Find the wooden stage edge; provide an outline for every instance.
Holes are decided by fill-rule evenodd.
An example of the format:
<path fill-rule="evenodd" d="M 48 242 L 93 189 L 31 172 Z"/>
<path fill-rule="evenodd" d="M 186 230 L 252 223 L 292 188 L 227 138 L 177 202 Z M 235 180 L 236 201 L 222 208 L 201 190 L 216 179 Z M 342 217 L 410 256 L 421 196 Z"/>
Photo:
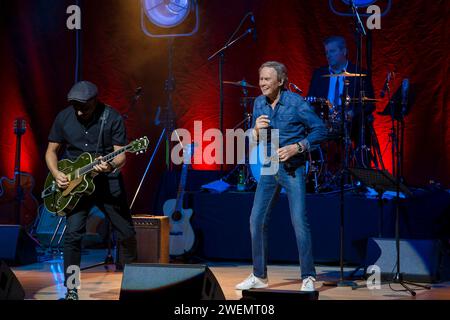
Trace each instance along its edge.
<path fill-rule="evenodd" d="M 339 279 L 339 267 L 321 266 L 316 266 L 318 276 L 316 287 L 319 292 L 319 300 L 450 300 L 450 282 L 442 282 L 431 285 L 431 290 L 425 290 L 421 289 L 416 291 L 417 295 L 413 298 L 409 293 L 402 291 L 393 291 L 403 289 L 400 284 L 391 284 L 392 290 L 388 284 L 382 285 L 380 289 L 370 289 L 365 286 L 365 280 L 356 280 L 357 284 L 364 286 L 354 291 L 349 287 L 328 287 L 323 285 L 323 281 L 335 280 Z M 27 293 L 25 299 L 36 300 L 57 300 L 63 297 L 66 289 L 63 285 L 62 260 L 59 256 L 50 260 L 30 265 L 11 268 Z M 118 300 L 119 296 L 122 278 L 122 272 L 116 272 L 112 266 L 109 271 L 102 266 L 81 272 L 80 300 Z M 220 262 L 222 263 L 207 263 L 218 281 L 224 293 L 226 300 L 239 300 L 242 296 L 240 291 L 235 290 L 234 286 L 248 276 L 253 269 L 249 263 Z M 269 265 L 268 269 L 269 281 L 269 289 L 286 290 L 299 290 L 301 285 L 299 274 L 299 267 L 295 265 Z M 96 250 L 95 252 L 83 257 L 82 266 L 97 263 L 102 260 L 105 254 L 105 250 Z M 345 274 L 349 274 L 354 268 L 345 268 Z"/>

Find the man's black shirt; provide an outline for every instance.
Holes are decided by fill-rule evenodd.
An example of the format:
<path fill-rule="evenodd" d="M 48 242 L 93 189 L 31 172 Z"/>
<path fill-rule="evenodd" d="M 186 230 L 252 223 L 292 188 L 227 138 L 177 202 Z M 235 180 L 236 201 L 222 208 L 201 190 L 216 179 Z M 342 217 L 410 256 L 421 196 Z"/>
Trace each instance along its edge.
<path fill-rule="evenodd" d="M 99 102 L 91 120 L 87 121 L 81 121 L 76 114 L 76 110 L 71 106 L 67 107 L 58 114 L 51 129 L 48 139 L 50 142 L 54 142 L 62 144 L 64 151 L 62 158 L 74 161 L 80 155 L 84 152 L 95 154 L 98 142 L 99 134 L 101 126 L 101 117 L 106 107 L 109 111 L 103 129 L 99 147 L 98 154 L 105 155 L 113 151 L 113 145 L 124 146 L 127 144 L 126 132 L 124 122 L 122 116 L 112 108 Z M 121 175 L 118 171 L 117 173 L 101 174 L 95 178 L 96 192 L 117 196 L 123 193 L 124 189 L 123 182 Z"/>
<path fill-rule="evenodd" d="M 101 117 L 106 107 L 110 111 L 105 122 L 100 142 L 98 154 L 105 155 L 113 151 L 113 145 L 123 146 L 127 144 L 126 131 L 122 116 L 116 111 L 110 107 L 103 104 L 98 104 L 91 120 L 86 122 L 79 119 L 74 108 L 70 106 L 61 111 L 57 116 L 51 129 L 48 139 L 51 142 L 61 143 L 65 149 L 63 158 L 74 160 L 84 152 L 88 152 L 92 154 L 96 152 L 101 124 Z"/>

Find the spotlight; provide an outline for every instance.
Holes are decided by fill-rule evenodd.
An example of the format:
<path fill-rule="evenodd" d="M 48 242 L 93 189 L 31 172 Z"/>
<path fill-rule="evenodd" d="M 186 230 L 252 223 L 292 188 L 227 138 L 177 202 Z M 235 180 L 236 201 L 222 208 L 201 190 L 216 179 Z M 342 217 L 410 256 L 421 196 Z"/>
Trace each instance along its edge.
<path fill-rule="evenodd" d="M 342 0 L 335 5 L 336 0 L 329 0 L 329 6 L 332 12 L 337 15 L 344 16 L 352 16 L 353 14 L 349 8 L 353 5 L 358 8 L 368 7 L 371 5 L 375 4 L 381 7 L 381 3 L 385 9 L 379 16 L 383 16 L 387 14 L 390 10 L 392 4 L 392 0 L 347 0 Z M 371 14 L 362 13 L 358 13 L 362 16 L 368 17 Z"/>
<path fill-rule="evenodd" d="M 199 19 L 197 0 L 141 0 L 141 26 L 144 33 L 151 37 L 171 37 L 190 36 L 197 32 Z M 179 26 L 182 27 L 186 20 L 195 10 L 195 26 L 189 31 L 182 31 L 174 28 Z M 149 31 L 146 25 L 146 19 L 152 24 L 162 29 L 163 30 Z"/>
<path fill-rule="evenodd" d="M 378 0 L 354 0 L 353 2 L 355 6 L 360 7 L 365 7 L 375 3 Z M 349 0 L 341 0 L 347 5 L 351 5 L 351 1 Z"/>
<path fill-rule="evenodd" d="M 185 20 L 189 13 L 190 6 L 191 4 L 189 0 L 174 0 L 170 1 L 158 0 L 143 0 L 143 9 L 146 15 L 150 21 L 158 26 L 165 28 L 173 27 L 181 23 Z"/>

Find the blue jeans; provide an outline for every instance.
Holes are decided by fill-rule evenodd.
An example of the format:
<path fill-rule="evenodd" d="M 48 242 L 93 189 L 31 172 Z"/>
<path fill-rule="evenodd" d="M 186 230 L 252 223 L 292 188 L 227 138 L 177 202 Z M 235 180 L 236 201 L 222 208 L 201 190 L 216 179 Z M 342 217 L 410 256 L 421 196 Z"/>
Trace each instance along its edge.
<path fill-rule="evenodd" d="M 311 276 L 315 277 L 316 273 L 313 261 L 311 235 L 305 208 L 305 167 L 301 166 L 294 170 L 287 171 L 281 163 L 277 174 L 271 175 L 261 175 L 257 188 L 250 218 L 250 225 L 252 244 L 253 268 L 253 274 L 258 277 L 263 278 L 267 278 L 267 270 L 268 248 L 267 242 L 268 234 L 268 224 L 271 212 L 278 198 L 281 188 L 285 188 L 288 199 L 292 224 L 294 228 L 299 256 L 300 261 L 301 277 L 303 279 Z"/>

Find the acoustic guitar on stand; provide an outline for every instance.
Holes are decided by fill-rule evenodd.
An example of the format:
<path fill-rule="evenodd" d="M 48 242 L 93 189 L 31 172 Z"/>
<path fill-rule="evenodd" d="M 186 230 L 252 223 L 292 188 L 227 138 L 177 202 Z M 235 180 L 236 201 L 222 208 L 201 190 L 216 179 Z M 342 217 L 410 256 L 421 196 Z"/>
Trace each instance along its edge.
<path fill-rule="evenodd" d="M 189 160 L 191 159 L 193 153 L 194 145 L 190 144 L 183 147 L 183 163 L 179 185 L 176 199 L 170 199 L 165 202 L 163 206 L 163 211 L 164 215 L 169 217 L 170 224 L 169 247 L 169 252 L 171 256 L 180 256 L 192 250 L 195 242 L 195 236 L 194 231 L 190 223 L 191 218 L 193 213 L 193 209 L 183 209 L 183 203 L 188 167 Z"/>

